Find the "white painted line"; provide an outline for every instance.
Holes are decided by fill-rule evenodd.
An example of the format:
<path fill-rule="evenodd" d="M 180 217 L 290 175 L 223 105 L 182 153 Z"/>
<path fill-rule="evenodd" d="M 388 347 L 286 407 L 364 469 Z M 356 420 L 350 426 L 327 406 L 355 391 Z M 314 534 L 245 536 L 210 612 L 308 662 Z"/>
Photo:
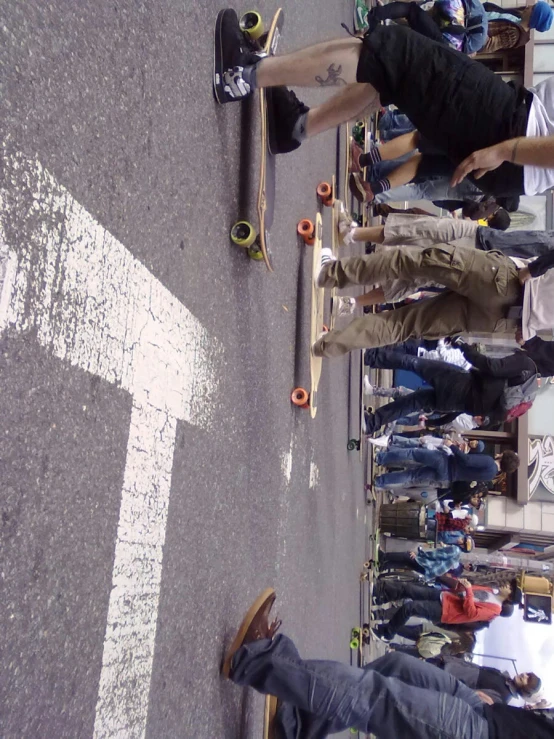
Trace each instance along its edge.
<path fill-rule="evenodd" d="M 133 403 L 109 605 L 94 729 L 94 739 L 143 737 L 146 730 L 150 684 L 153 663 L 163 555 L 177 419 L 206 428 L 211 425 L 217 381 L 216 364 L 222 349 L 206 332 L 200 323 L 127 249 L 108 232 L 36 161 L 4 150 L 2 188 L 0 192 L 0 242 L 9 261 L 0 291 L 0 329 L 12 335 L 34 335 L 40 345 L 57 358 L 123 388 L 133 396 Z"/>
<path fill-rule="evenodd" d="M 316 488 L 319 484 L 319 470 L 316 464 L 312 460 L 310 463 L 310 467 L 309 488 L 311 489 Z"/>

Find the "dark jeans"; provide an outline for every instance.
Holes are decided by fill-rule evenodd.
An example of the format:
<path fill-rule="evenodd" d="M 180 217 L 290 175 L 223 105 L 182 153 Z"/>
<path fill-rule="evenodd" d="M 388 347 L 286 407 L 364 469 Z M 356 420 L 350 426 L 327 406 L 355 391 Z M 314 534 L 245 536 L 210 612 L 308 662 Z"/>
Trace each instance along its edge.
<path fill-rule="evenodd" d="M 421 8 L 417 2 L 407 2 L 397 1 L 373 8 L 370 12 L 369 19 L 374 23 L 388 19 L 395 20 L 406 19 L 407 22 L 411 29 L 439 43 L 443 44 L 447 43 L 439 27 L 431 14 Z"/>
<path fill-rule="evenodd" d="M 277 735 L 282 739 L 319 739 L 352 727 L 362 732 L 372 732 L 381 738 L 400 737 L 415 739 L 488 739 L 488 730 L 482 703 L 476 693 L 443 671 L 414 658 L 393 652 L 369 664 L 362 669 L 331 661 L 301 659 L 292 641 L 281 633 L 273 640 L 256 641 L 239 648 L 233 660 L 231 678 L 237 684 L 250 686 L 262 693 L 276 696 L 283 703 L 277 715 Z"/>
<path fill-rule="evenodd" d="M 396 600 L 407 599 L 389 622 L 387 626 L 388 635 L 392 637 L 405 626 L 410 617 L 415 616 L 425 618 L 435 623 L 440 623 L 442 616 L 441 591 L 435 588 L 408 583 L 385 581 L 380 594 L 387 600 Z"/>
<path fill-rule="evenodd" d="M 445 411 L 474 412 L 470 405 L 472 380 L 471 374 L 446 362 L 421 358 L 388 349 L 379 348 L 366 350 L 365 359 L 371 367 L 383 369 L 406 369 L 414 372 L 432 386 L 428 388 L 422 388 L 409 395 L 400 398 L 377 409 L 375 413 L 366 418 L 366 429 L 369 434 L 386 424 L 413 413 L 430 413 L 435 410 Z"/>
<path fill-rule="evenodd" d="M 425 570 L 416 560 L 411 558 L 409 553 L 405 552 L 380 552 L 379 559 L 379 566 L 382 568 L 407 568 L 424 574 Z"/>

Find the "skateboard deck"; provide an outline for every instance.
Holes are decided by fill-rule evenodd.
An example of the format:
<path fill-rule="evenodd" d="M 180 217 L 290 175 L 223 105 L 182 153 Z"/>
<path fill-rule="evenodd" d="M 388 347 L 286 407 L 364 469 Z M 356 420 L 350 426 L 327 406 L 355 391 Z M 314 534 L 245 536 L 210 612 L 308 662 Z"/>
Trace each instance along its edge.
<path fill-rule="evenodd" d="M 259 88 L 258 93 L 260 128 L 260 157 L 257 202 L 257 228 L 248 221 L 237 221 L 231 228 L 231 239 L 235 244 L 248 249 L 248 253 L 251 258 L 264 261 L 269 271 L 273 271 L 270 246 L 270 231 L 274 217 L 275 187 L 275 154 L 271 152 L 269 136 L 269 118 L 272 114 L 271 93 L 270 89 Z M 284 21 L 284 13 L 280 7 L 274 15 L 267 31 L 254 40 L 247 30 L 245 35 L 254 48 L 269 56 L 274 55 L 278 46 Z M 247 16 L 256 16 L 262 20 L 258 14 L 252 12 L 244 15 L 241 19 L 241 26 Z"/>
<path fill-rule="evenodd" d="M 272 729 L 273 720 L 274 720 L 277 708 L 277 697 L 270 695 L 265 695 L 264 712 L 263 739 L 273 739 L 274 735 L 274 731 Z"/>
<path fill-rule="evenodd" d="M 312 345 L 319 337 L 323 330 L 324 304 L 324 288 L 317 287 L 315 283 L 314 277 L 319 270 L 321 260 L 322 242 L 322 217 L 319 211 L 316 215 L 315 228 L 315 241 L 313 246 L 312 269 L 312 282 L 311 291 L 312 295 L 311 308 L 310 343 L 310 366 L 311 388 L 309 400 L 310 414 L 312 418 L 315 418 L 317 411 L 317 394 L 322 368 L 322 358 L 314 356 L 311 350 Z"/>
<path fill-rule="evenodd" d="M 333 255 L 338 258 L 338 251 L 339 251 L 337 234 L 338 228 L 338 216 L 342 203 L 336 199 L 336 180 L 335 175 L 333 175 L 331 184 L 332 190 L 332 200 L 333 204 L 331 208 L 332 232 L 331 246 Z M 333 330 L 335 325 L 336 319 L 337 287 L 333 287 L 331 290 L 331 310 L 329 322 L 329 329 Z"/>

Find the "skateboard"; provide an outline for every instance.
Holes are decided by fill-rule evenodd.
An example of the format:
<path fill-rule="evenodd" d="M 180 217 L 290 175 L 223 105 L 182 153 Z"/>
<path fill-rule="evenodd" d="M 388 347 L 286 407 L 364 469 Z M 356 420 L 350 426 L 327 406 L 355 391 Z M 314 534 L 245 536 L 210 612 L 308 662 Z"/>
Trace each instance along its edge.
<path fill-rule="evenodd" d="M 333 174 L 331 188 L 332 186 L 332 196 L 333 204 L 331 209 L 332 219 L 332 234 L 331 247 L 334 256 L 338 258 L 338 253 L 339 249 L 338 244 L 338 238 L 337 234 L 339 221 L 338 219 L 340 210 L 342 206 L 341 201 L 336 199 L 336 180 Z M 336 318 L 337 292 L 337 288 L 333 287 L 331 290 L 331 310 L 329 322 L 330 331 L 334 329 Z"/>
<path fill-rule="evenodd" d="M 248 250 L 248 254 L 252 259 L 264 261 L 269 271 L 273 271 L 270 252 L 270 231 L 274 216 L 275 188 L 275 154 L 270 150 L 269 120 L 272 113 L 271 92 L 261 87 L 258 92 L 261 139 L 258 194 L 257 199 L 257 213 L 258 227 L 246 220 L 240 220 L 234 223 L 230 231 L 230 238 L 233 243 Z M 264 32 L 263 22 L 259 13 L 252 11 L 244 14 L 240 20 L 241 27 L 247 39 L 254 49 L 266 55 L 274 55 L 278 45 L 284 20 L 284 11 L 280 7 L 274 15 L 267 32 Z"/>
<path fill-rule="evenodd" d="M 322 368 L 322 358 L 314 356 L 311 350 L 312 345 L 327 328 L 323 323 L 324 313 L 324 288 L 320 288 L 315 285 L 314 276 L 319 270 L 322 246 L 322 217 L 320 212 L 317 212 L 315 221 L 315 225 L 305 219 L 298 224 L 298 230 L 307 245 L 313 245 L 312 259 L 311 292 L 310 354 L 310 366 L 311 388 L 309 393 L 302 387 L 295 388 L 291 396 L 292 403 L 302 408 L 309 409 L 311 418 L 315 418 L 317 411 L 317 394 Z M 327 205 L 331 205 L 329 196 L 324 201 Z M 330 192 L 330 186 L 322 182 L 328 187 Z"/>
<path fill-rule="evenodd" d="M 273 720 L 274 720 L 277 708 L 277 697 L 270 695 L 265 695 L 264 712 L 264 716 L 263 739 L 271 739 L 274 735 L 272 728 Z"/>
<path fill-rule="evenodd" d="M 365 627 L 354 627 L 351 629 L 350 644 L 350 650 L 359 650 L 360 656 L 364 653 L 362 652 L 363 644 L 368 642 L 370 636 L 370 632 L 369 628 Z"/>

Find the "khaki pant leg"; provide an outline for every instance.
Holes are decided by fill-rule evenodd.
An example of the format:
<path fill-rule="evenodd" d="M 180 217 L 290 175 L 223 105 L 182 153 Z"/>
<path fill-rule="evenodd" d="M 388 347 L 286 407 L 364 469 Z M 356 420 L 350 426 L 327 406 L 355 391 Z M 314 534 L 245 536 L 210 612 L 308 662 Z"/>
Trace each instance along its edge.
<path fill-rule="evenodd" d="M 464 297 L 449 291 L 435 297 L 412 304 L 398 310 L 366 315 L 353 319 L 345 329 L 330 331 L 318 340 L 314 347 L 314 355 L 331 357 L 340 356 L 352 350 L 376 347 L 399 343 L 411 338 L 420 338 L 437 339 L 452 335 L 460 334 L 468 330 L 469 301 Z"/>
<path fill-rule="evenodd" d="M 470 220 L 406 214 L 392 214 L 387 218 L 384 228 L 384 245 L 397 245 L 414 246 L 422 248 L 435 245 L 446 244 L 475 248 L 478 223 Z"/>

